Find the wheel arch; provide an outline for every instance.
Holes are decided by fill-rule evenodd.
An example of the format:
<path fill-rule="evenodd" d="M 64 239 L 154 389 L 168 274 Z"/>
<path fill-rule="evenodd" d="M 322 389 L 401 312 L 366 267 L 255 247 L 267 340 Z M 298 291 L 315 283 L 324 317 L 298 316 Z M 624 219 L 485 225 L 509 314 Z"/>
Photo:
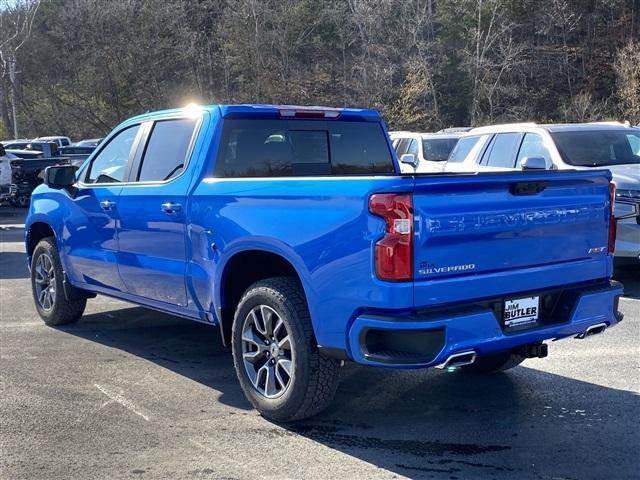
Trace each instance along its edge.
<path fill-rule="evenodd" d="M 44 218 L 34 218 L 25 228 L 25 245 L 27 256 L 30 262 L 36 246 L 43 238 L 52 237 L 55 239 L 57 245 L 59 246 L 59 241 L 55 230 Z"/>
<path fill-rule="evenodd" d="M 215 298 L 217 314 L 220 325 L 222 340 L 225 345 L 230 345 L 231 328 L 237 304 L 248 287 L 257 281 L 272 277 L 283 276 L 289 276 L 297 280 L 309 304 L 309 286 L 306 271 L 295 264 L 284 252 L 274 249 L 254 246 L 249 248 L 239 249 L 230 254 L 220 269 L 220 274 L 216 282 Z"/>

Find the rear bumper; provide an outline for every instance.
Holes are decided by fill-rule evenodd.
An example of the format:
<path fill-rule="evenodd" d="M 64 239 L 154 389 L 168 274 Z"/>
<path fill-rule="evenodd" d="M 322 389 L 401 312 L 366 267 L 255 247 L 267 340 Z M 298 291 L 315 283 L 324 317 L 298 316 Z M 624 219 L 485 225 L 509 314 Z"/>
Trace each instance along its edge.
<path fill-rule="evenodd" d="M 583 334 L 590 326 L 603 323 L 610 327 L 622 319 L 618 311 L 618 300 L 623 291 L 621 283 L 612 281 L 594 286 L 569 288 L 563 291 L 561 299 L 554 308 L 555 318 L 550 319 L 551 323 L 518 332 L 505 333 L 495 312 L 488 304 L 471 305 L 460 308 L 453 307 L 409 316 L 362 314 L 354 320 L 348 333 L 350 357 L 359 364 L 400 368 L 419 368 L 435 366 L 444 363 L 448 357 L 456 353 L 473 351 L 479 355 L 514 349 L 526 345 Z"/>

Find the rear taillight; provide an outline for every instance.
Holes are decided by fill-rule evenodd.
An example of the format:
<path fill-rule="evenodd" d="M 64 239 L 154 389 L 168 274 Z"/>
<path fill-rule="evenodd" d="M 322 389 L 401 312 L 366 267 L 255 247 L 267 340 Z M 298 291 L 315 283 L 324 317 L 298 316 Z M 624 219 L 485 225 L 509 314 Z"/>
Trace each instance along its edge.
<path fill-rule="evenodd" d="M 372 194 L 369 200 L 369 210 L 372 214 L 384 218 L 386 223 L 385 236 L 375 244 L 375 266 L 377 275 L 381 280 L 400 281 L 408 281 L 413 279 L 413 217 L 412 198 L 411 194 L 386 194 Z"/>
<path fill-rule="evenodd" d="M 615 249 L 616 237 L 616 230 L 615 207 L 616 191 L 616 187 L 614 183 L 609 182 L 610 204 L 609 231 L 608 234 L 608 253 L 613 254 Z"/>

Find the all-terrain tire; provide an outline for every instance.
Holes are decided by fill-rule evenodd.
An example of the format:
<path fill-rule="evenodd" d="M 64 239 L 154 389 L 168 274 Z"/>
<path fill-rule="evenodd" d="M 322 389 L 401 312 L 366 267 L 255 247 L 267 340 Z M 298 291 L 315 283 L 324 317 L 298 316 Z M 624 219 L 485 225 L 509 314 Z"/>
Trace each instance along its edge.
<path fill-rule="evenodd" d="M 37 244 L 32 256 L 31 269 L 31 282 L 34 301 L 38 313 L 45 323 L 50 326 L 70 324 L 76 322 L 82 317 L 86 304 L 86 299 L 77 299 L 71 300 L 67 299 L 64 290 L 64 275 L 54 237 L 46 237 Z M 47 292 L 43 293 L 45 285 L 52 287 Z M 46 297 L 44 303 L 42 297 Z"/>
<path fill-rule="evenodd" d="M 249 401 L 264 416 L 277 422 L 289 422 L 310 417 L 325 409 L 333 400 L 339 381 L 339 361 L 324 356 L 319 353 L 314 335 L 305 297 L 299 284 L 295 279 L 288 277 L 274 277 L 254 283 L 246 290 L 237 307 L 232 328 L 232 345 L 234 364 L 241 387 Z M 291 363 L 293 367 L 289 383 L 284 392 L 275 398 L 266 397 L 266 392 L 261 392 L 258 385 L 254 386 L 247 369 L 258 368 L 251 365 L 246 365 L 243 356 L 243 331 L 246 327 L 250 314 L 264 306 L 273 311 L 283 321 L 292 346 Z M 259 346 L 267 352 L 267 347 Z"/>

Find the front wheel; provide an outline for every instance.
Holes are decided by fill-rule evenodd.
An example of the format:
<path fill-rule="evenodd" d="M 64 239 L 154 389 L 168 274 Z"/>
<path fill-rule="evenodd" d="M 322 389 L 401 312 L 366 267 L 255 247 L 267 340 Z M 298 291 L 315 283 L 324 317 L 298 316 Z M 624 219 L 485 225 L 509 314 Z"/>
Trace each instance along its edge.
<path fill-rule="evenodd" d="M 310 417 L 325 409 L 332 401 L 338 385 L 339 361 L 322 356 L 318 351 L 305 299 L 298 282 L 289 277 L 277 277 L 257 282 L 247 289 L 237 307 L 232 330 L 232 346 L 235 369 L 241 386 L 247 398 L 262 415 L 276 421 L 287 422 Z"/>
<path fill-rule="evenodd" d="M 64 274 L 54 238 L 48 237 L 41 240 L 34 250 L 31 265 L 31 280 L 34 302 L 39 315 L 47 325 L 62 325 L 75 322 L 81 318 L 86 305 L 86 299 L 68 300 L 65 295 L 63 282 Z"/>

